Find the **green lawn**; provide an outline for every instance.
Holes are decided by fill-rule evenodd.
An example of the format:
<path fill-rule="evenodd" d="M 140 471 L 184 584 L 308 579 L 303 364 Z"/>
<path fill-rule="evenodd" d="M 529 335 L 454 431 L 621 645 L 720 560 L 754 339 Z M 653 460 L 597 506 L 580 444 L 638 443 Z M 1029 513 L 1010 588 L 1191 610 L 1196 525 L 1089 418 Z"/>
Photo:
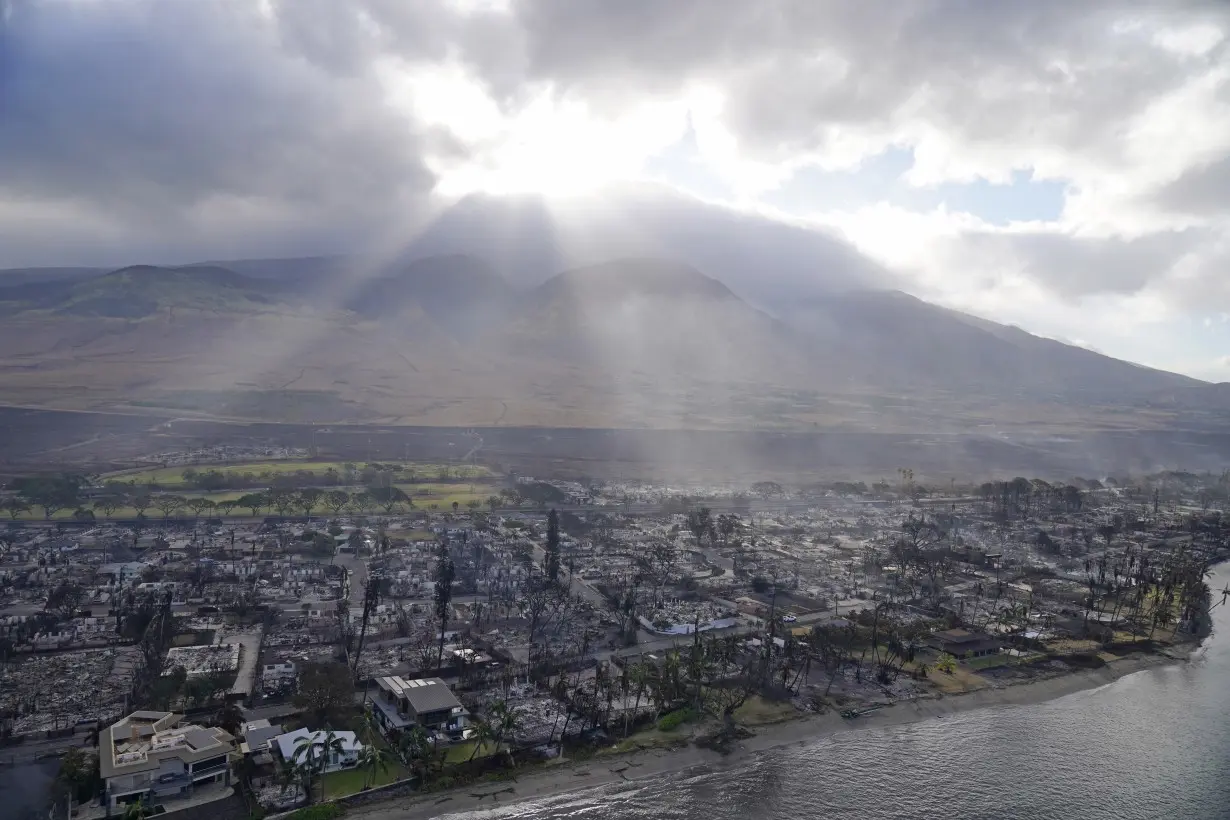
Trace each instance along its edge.
<path fill-rule="evenodd" d="M 355 793 L 362 790 L 368 784 L 369 770 L 357 768 L 338 771 L 329 773 L 324 776 L 325 794 L 326 798 L 331 799 Z M 409 777 L 408 771 L 398 763 L 391 761 L 387 771 L 378 771 L 370 785 L 375 786 L 386 785 Z"/>
<path fill-rule="evenodd" d="M 479 511 L 486 512 L 490 510 L 485 504 L 489 497 L 498 493 L 498 488 L 493 485 L 475 481 L 474 485 L 466 484 L 428 483 L 400 483 L 396 485 L 410 497 L 417 508 L 421 510 L 430 510 L 430 504 L 438 504 L 438 512 L 452 512 L 452 502 L 457 501 L 461 513 L 470 511 L 467 505 L 473 499 L 480 503 Z"/>
<path fill-rule="evenodd" d="M 468 741 L 448 747 L 445 753 L 445 763 L 450 764 L 464 763 L 470 759 L 474 752 L 475 741 Z M 494 743 L 484 742 L 483 747 L 475 757 L 482 757 L 489 756 L 496 753 L 497 749 Z"/>
<path fill-rule="evenodd" d="M 320 474 L 332 469 L 340 474 L 345 472 L 345 462 L 312 460 L 290 461 L 241 462 L 230 464 L 192 465 L 191 469 L 201 472 L 213 470 L 226 474 L 241 474 L 250 473 L 259 477 L 262 473 L 278 475 L 303 471 Z M 403 476 L 412 470 L 416 477 L 427 478 L 437 478 L 442 469 L 447 468 L 449 476 L 473 479 L 489 479 L 494 475 L 488 468 L 478 465 L 447 465 L 435 463 L 405 462 L 379 462 L 383 464 L 395 464 L 403 467 Z M 101 476 L 102 481 L 134 482 L 139 485 L 153 482 L 168 487 L 183 484 L 182 474 L 188 466 L 119 471 Z M 353 462 L 358 469 L 363 469 L 364 462 Z"/>

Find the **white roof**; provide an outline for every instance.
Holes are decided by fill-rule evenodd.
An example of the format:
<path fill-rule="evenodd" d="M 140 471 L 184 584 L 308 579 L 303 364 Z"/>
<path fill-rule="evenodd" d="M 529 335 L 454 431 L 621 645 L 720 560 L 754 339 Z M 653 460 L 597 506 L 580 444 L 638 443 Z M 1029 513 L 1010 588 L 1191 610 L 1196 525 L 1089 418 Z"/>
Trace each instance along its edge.
<path fill-rule="evenodd" d="M 301 740 L 310 736 L 314 745 L 318 747 L 323 745 L 327 732 L 320 730 L 310 733 L 305 727 L 297 730 L 277 736 L 273 741 L 278 747 L 283 758 L 289 761 L 297 763 L 301 762 L 306 750 L 301 750 L 298 759 L 294 758 L 295 752 Z M 334 736 L 340 741 L 343 753 L 360 751 L 363 747 L 353 731 L 334 731 Z"/>

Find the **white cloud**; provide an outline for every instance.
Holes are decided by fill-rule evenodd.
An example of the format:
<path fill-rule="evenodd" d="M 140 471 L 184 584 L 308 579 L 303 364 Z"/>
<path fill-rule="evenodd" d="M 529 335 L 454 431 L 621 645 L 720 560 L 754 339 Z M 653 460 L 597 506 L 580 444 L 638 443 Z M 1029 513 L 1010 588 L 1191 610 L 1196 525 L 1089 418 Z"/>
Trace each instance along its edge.
<path fill-rule="evenodd" d="M 641 176 L 646 162 L 688 135 L 694 139 L 701 172 L 751 207 L 805 169 L 854 170 L 887 150 L 913 151 L 902 189 L 980 182 L 1008 184 L 1016 172 L 1066 185 L 1064 208 L 1053 221 L 1002 225 L 988 213 L 918 212 L 885 203 L 792 214 L 838 228 L 867 255 L 900 271 L 908 287 L 922 295 L 1086 342 L 1111 353 L 1136 350 L 1128 336 L 1230 309 L 1230 7 L 1217 3 L 1101 0 L 998 3 L 963 0 L 672 0 L 423 0 L 230 0 L 77 4 L 36 0 L 4 6 L 0 101 L 0 263 L 87 261 L 91 253 L 205 253 L 212 244 L 247 253 L 362 244 L 425 211 L 430 192 L 573 192 Z M 1192 350 L 1187 362 L 1212 361 L 1212 352 Z"/>

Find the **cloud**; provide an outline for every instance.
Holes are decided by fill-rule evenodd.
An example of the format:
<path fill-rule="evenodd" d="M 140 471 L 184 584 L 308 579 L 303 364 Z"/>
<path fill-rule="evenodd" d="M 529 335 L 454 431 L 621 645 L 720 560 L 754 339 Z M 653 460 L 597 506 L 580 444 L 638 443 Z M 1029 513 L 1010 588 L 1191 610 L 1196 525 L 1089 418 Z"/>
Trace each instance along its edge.
<path fill-rule="evenodd" d="M 1157 204 L 1163 209 L 1201 216 L 1230 215 L 1230 154 L 1219 159 L 1187 170 L 1172 182 L 1160 188 L 1157 194 Z"/>
<path fill-rule="evenodd" d="M 220 250 L 243 245 L 244 233 L 279 236 L 286 245 L 327 237 L 342 239 L 379 222 L 391 206 L 411 209 L 435 182 L 421 159 L 422 131 L 387 105 L 366 61 L 354 54 L 353 14 L 324 16 L 338 3 L 303 3 L 295 7 L 320 13 L 314 28 L 296 23 L 311 16 L 266 14 L 259 3 L 214 0 L 208 3 L 137 2 L 15 3 L 4 19 L 0 58 L 0 203 L 39 203 L 50 226 L 59 210 L 61 236 L 78 236 L 85 248 L 128 245 L 131 253 L 154 247 L 173 253 L 181 243 Z M 6 255 L 45 255 L 58 242 L 55 234 L 11 236 L 5 230 Z M 82 210 L 94 214 L 97 224 L 77 222 Z"/>
<path fill-rule="evenodd" d="M 1080 326 L 1080 310 L 1094 303 L 1142 323 L 1166 314 L 1230 309 L 1224 274 L 1230 235 L 1230 5 L 1212 0 L 1039 0 L 1009 4 L 976 0 L 671 0 L 346 0 L 210 0 L 206 2 L 9 0 L 0 23 L 0 264 L 94 262 L 301 253 L 407 243 L 433 218 L 426 247 L 462 224 L 483 237 L 527 218 L 577 256 L 639 243 L 687 256 L 702 267 L 777 283 L 774 300 L 817 281 L 892 284 L 952 304 L 983 307 L 995 317 L 1047 325 L 1053 315 L 1075 323 L 1052 331 L 1114 351 Z M 686 140 L 696 157 L 686 168 L 698 188 L 729 193 L 731 208 L 718 209 L 683 198 L 618 195 L 598 204 L 526 208 L 512 195 L 507 206 L 438 214 L 439 194 L 485 189 L 519 193 L 550 176 L 562 187 L 627 179 Z M 1043 221 L 996 221 L 976 212 L 896 207 L 929 199 L 895 195 L 892 187 L 939 192 L 976 181 L 1006 184 L 1025 177 L 1065 192 L 1061 216 Z M 883 203 L 823 201 L 823 213 L 808 213 L 808 171 L 840 171 L 857 186 L 860 172 L 886 154 L 910 159 L 886 184 Z M 773 190 L 791 183 L 789 216 L 767 209 Z M 530 250 L 523 260 L 559 261 L 558 249 Z"/>
<path fill-rule="evenodd" d="M 601 263 L 618 257 L 676 258 L 723 282 L 744 298 L 770 310 L 797 298 L 862 287 L 898 287 L 902 282 L 891 271 L 867 257 L 837 231 L 815 224 L 792 222 L 777 214 L 760 213 L 707 203 L 657 184 L 607 186 L 597 198 L 556 200 L 533 195 L 516 197 L 468 196 L 441 214 L 409 247 L 408 255 L 467 253 L 483 257 L 511 280 L 535 284 L 562 270 Z"/>

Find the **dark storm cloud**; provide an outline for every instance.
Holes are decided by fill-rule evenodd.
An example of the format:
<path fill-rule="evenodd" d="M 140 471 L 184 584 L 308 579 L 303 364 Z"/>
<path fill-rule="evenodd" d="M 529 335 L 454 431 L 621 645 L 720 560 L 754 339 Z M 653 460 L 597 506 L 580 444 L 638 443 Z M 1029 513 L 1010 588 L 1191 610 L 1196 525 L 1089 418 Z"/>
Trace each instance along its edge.
<path fill-rule="evenodd" d="M 4 23 L 0 68 L 0 199 L 96 212 L 120 238 L 153 247 L 176 243 L 162 231 L 189 237 L 268 229 L 290 241 L 324 230 L 342 237 L 393 206 L 410 207 L 434 183 L 418 152 L 419 135 L 408 120 L 389 111 L 363 63 L 339 57 L 352 44 L 330 49 L 288 19 L 266 18 L 251 2 L 88 2 L 16 3 Z M 334 38 L 345 39 L 344 14 L 326 27 Z M 319 12 L 336 4 L 315 4 Z"/>
<path fill-rule="evenodd" d="M 782 162 L 843 146 L 945 141 L 958 159 L 985 150 L 1012 164 L 1130 166 L 1121 134 L 1152 102 L 1225 56 L 1224 50 L 1198 58 L 1162 54 L 1130 21 L 1225 24 L 1230 6 L 1220 2 L 915 0 L 510 0 L 508 4 L 441 0 L 9 0 L 0 2 L 0 134 L 0 265 L 109 261 L 306 253 L 357 248 L 412 232 L 430 209 L 426 198 L 435 180 L 425 157 L 463 159 L 476 147 L 443 127 L 428 129 L 388 103 L 381 71 L 451 61 L 469 68 L 508 113 L 542 90 L 582 102 L 600 117 L 655 95 L 674 96 L 698 83 L 720 90 L 725 103 L 718 116 L 744 157 Z M 589 227 L 588 257 L 638 243 L 687 257 L 700 266 L 778 279 L 784 299 L 795 281 L 891 283 L 885 272 L 830 235 L 669 197 L 628 207 L 624 196 L 589 215 L 634 228 L 636 236 Z M 1043 232 L 970 237 L 973 252 L 991 260 L 1013 259 L 1018 271 L 1063 296 L 1136 291 L 1173 266 L 1204 233 L 1167 234 L 1141 239 L 1085 240 Z M 1229 181 L 1224 162 L 1182 176 L 1157 200 L 1175 211 L 1213 214 Z"/>

